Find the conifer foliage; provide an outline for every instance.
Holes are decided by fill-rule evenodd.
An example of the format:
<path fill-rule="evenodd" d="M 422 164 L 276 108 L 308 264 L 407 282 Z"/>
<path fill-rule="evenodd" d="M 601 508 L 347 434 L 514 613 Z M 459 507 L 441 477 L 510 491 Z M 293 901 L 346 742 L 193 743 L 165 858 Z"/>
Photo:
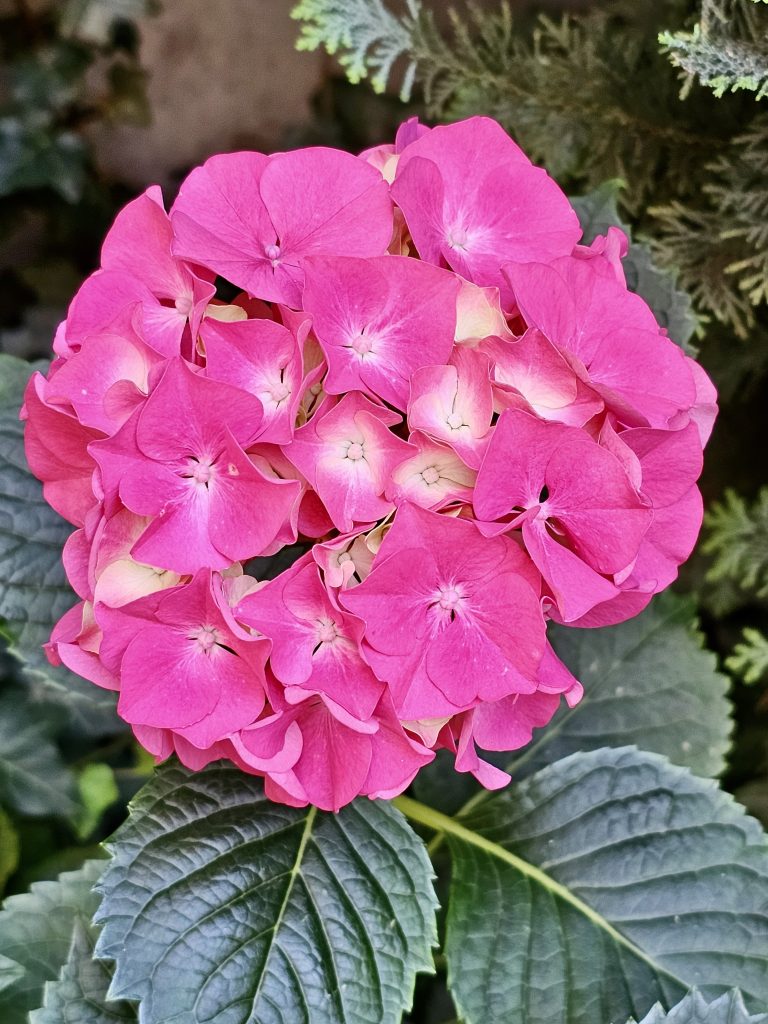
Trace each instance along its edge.
<path fill-rule="evenodd" d="M 448 121 L 480 112 L 497 118 L 535 159 L 574 191 L 589 190 L 614 177 L 627 182 L 622 201 L 636 232 L 654 239 L 659 261 L 679 273 L 680 285 L 691 293 L 700 312 L 726 329 L 709 331 L 710 344 L 733 344 L 733 335 L 759 337 L 768 348 L 765 282 L 768 265 L 768 189 L 761 171 L 768 153 L 768 123 L 764 109 L 753 100 L 765 96 L 768 65 L 768 6 L 754 0 L 704 0 L 702 6 L 681 0 L 629 0 L 591 5 L 585 12 L 556 19 L 542 15 L 533 23 L 514 17 L 506 0 L 496 10 L 465 3 L 450 13 L 450 30 L 439 29 L 430 9 L 413 0 L 404 7 L 395 0 L 341 4 L 334 0 L 302 0 L 292 13 L 301 24 L 300 47 L 337 53 L 350 78 L 356 82 L 370 73 L 375 89 L 397 88 L 404 100 L 412 95 L 414 81 L 421 87 L 430 116 Z M 674 65 L 685 70 L 683 98 Z M 694 77 L 715 91 L 694 87 Z M 673 31 L 688 24 L 692 31 Z"/>

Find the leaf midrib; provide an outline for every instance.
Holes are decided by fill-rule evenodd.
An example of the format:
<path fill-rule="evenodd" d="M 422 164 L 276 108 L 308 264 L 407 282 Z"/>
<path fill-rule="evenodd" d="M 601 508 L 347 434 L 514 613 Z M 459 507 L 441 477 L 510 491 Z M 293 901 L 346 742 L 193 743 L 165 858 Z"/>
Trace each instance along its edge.
<path fill-rule="evenodd" d="M 304 827 L 284 895 L 279 911 L 271 930 L 276 937 L 281 929 L 284 917 L 289 905 L 295 883 L 299 875 L 307 845 L 311 837 L 317 810 L 316 806 L 311 806 L 305 819 Z M 254 1011 L 261 994 L 263 984 L 267 974 L 267 969 L 272 950 L 271 944 L 263 964 L 256 989 L 253 994 L 251 1002 L 252 1009 Z"/>
<path fill-rule="evenodd" d="M 659 977 L 665 977 L 685 990 L 689 987 L 686 981 L 659 964 L 639 947 L 619 931 L 605 918 L 565 886 L 557 881 L 540 868 L 516 855 L 502 846 L 473 831 L 450 817 L 408 797 L 400 796 L 392 802 L 406 817 L 434 831 L 466 843 L 507 864 L 577 911 L 610 938 L 648 966 Z"/>

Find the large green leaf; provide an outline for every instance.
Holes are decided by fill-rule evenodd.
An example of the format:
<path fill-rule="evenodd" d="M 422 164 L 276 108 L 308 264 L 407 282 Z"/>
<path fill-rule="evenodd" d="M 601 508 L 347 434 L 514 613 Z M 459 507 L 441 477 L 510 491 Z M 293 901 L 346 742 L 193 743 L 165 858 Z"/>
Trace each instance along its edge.
<path fill-rule="evenodd" d="M 639 1024 L 763 1024 L 768 1021 L 768 1014 L 761 1013 L 752 1016 L 745 1007 L 741 994 L 738 990 L 728 992 L 712 1002 L 707 1002 L 698 990 L 694 989 L 667 1012 L 660 1004 L 655 1005 Z M 636 1024 L 633 1018 L 626 1024 Z"/>
<path fill-rule="evenodd" d="M 22 966 L 25 973 L 0 990 L 0 1021 L 4 1024 L 26 1024 L 28 1012 L 41 1004 L 44 982 L 56 979 L 69 954 L 75 920 L 79 919 L 87 923 L 98 905 L 98 899 L 91 889 L 104 867 L 104 861 L 88 861 L 79 871 L 62 874 L 56 881 L 44 881 L 33 884 L 29 892 L 9 897 L 0 911 L 0 959 L 7 958 Z"/>
<path fill-rule="evenodd" d="M 702 647 L 702 636 L 697 632 L 694 601 L 668 593 L 659 595 L 643 613 L 617 626 L 594 629 L 551 626 L 548 633 L 556 651 L 584 686 L 584 698 L 573 710 L 563 706 L 549 725 L 538 732 L 532 744 L 511 761 L 510 770 L 517 779 L 578 750 L 633 745 L 660 754 L 704 777 L 715 777 L 724 771 L 733 727 L 727 677 L 717 671 L 716 656 Z"/>
<path fill-rule="evenodd" d="M 136 1009 L 128 1002 L 109 1000 L 106 995 L 112 978 L 112 972 L 108 964 L 93 958 L 97 932 L 94 926 L 89 927 L 79 919 L 75 923 L 69 953 L 58 978 L 45 984 L 43 1007 L 30 1013 L 29 1024 L 116 1024 L 123 1021 L 137 1021 Z"/>
<path fill-rule="evenodd" d="M 57 748 L 51 739 L 52 723 L 46 712 L 27 698 L 25 692 L 16 688 L 0 695 L 0 801 L 25 815 L 70 815 L 76 810 L 74 780 L 72 774 L 63 762 Z"/>
<path fill-rule="evenodd" d="M 25 385 L 33 368 L 46 369 L 44 364 L 34 367 L 14 357 L 0 354 L 0 619 L 9 638 L 11 652 L 26 664 L 25 673 L 34 692 L 45 700 L 58 702 L 70 719 L 90 732 L 110 732 L 118 728 L 113 695 L 86 682 L 62 667 L 54 668 L 48 664 L 42 646 L 47 641 L 54 623 L 77 600 L 66 580 L 61 559 L 63 545 L 72 528 L 44 500 L 41 486 L 27 468 L 23 444 L 23 425 L 18 418 Z"/>
<path fill-rule="evenodd" d="M 699 779 L 656 755 L 625 748 L 574 754 L 500 793 L 470 814 L 454 820 L 403 797 L 396 804 L 411 818 L 447 835 L 453 866 L 445 948 L 450 983 L 460 1016 L 467 1024 L 563 1024 L 587 1024 L 644 1015 L 655 1001 L 672 1006 L 695 984 L 710 999 L 737 985 L 752 1010 L 768 1005 L 768 847 L 759 825 L 711 781 Z"/>
<path fill-rule="evenodd" d="M 691 354 L 696 353 L 689 343 L 697 325 L 690 298 L 686 293 L 676 287 L 675 279 L 670 273 L 655 266 L 649 248 L 639 242 L 630 242 L 629 252 L 623 262 L 628 288 L 643 297 L 653 311 L 659 324 L 667 330 L 673 341 Z M 584 232 L 583 241 L 589 245 L 598 234 L 605 234 L 610 226 L 618 226 L 630 237 L 630 229 L 621 220 L 617 206 L 617 199 L 623 185 L 622 181 L 609 181 L 591 193 L 571 199 Z"/>
<path fill-rule="evenodd" d="M 219 763 L 195 774 L 175 765 L 163 767 L 135 800 L 129 820 L 109 844 L 113 859 L 99 886 L 104 895 L 97 917 L 104 927 L 96 952 L 117 962 L 111 996 L 141 1000 L 141 1024 L 194 1024 L 203 1020 L 226 1024 L 287 1024 L 394 1024 L 411 1001 L 416 971 L 432 971 L 431 951 L 436 935 L 431 867 L 424 846 L 399 813 L 386 802 L 357 801 L 336 815 L 274 804 L 264 797 L 261 783 L 228 764 Z"/>

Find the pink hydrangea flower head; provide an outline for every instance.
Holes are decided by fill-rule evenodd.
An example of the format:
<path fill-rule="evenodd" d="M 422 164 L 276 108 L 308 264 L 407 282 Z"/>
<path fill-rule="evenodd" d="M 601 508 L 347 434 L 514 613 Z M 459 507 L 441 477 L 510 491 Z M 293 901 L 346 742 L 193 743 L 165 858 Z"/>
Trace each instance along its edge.
<path fill-rule="evenodd" d="M 482 753 L 520 748 L 583 689 L 547 641 L 547 619 L 584 628 L 619 622 L 636 614 L 674 579 L 696 540 L 703 512 L 697 480 L 717 409 L 715 391 L 705 372 L 667 337 L 644 301 L 627 289 L 622 262 L 630 243 L 617 228 L 584 247 L 574 210 L 552 180 L 489 118 L 429 129 L 410 119 L 394 141 L 357 157 L 321 147 L 268 156 L 247 151 L 214 157 L 188 175 L 169 216 L 155 185 L 120 212 L 102 247 L 101 266 L 82 284 L 56 334 L 50 371 L 31 377 L 22 411 L 28 460 L 50 504 L 76 527 L 62 551 L 65 572 L 79 600 L 55 626 L 45 653 L 97 685 L 118 692 L 118 711 L 157 760 L 174 756 L 194 771 L 223 758 L 263 780 L 268 799 L 336 811 L 357 797 L 388 799 L 403 791 L 442 748 L 487 788 L 506 785 L 505 759 Z"/>

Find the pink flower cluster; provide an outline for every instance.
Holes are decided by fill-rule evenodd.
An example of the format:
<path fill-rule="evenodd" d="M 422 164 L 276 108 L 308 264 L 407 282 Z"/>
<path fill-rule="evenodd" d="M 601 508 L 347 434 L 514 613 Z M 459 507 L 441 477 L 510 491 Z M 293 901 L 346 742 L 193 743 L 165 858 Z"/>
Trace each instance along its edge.
<path fill-rule="evenodd" d="M 575 704 L 582 689 L 547 644 L 547 619 L 585 627 L 615 623 L 634 615 L 672 581 L 695 541 L 702 513 L 696 482 L 716 409 L 714 390 L 703 371 L 661 331 L 645 301 L 628 291 L 621 266 L 627 239 L 615 228 L 585 248 L 575 213 L 557 185 L 491 119 L 477 118 L 430 130 L 411 120 L 400 129 L 396 143 L 355 156 L 322 147 L 272 155 L 244 152 L 215 156 L 188 176 L 169 215 L 153 186 L 119 214 L 103 245 L 101 267 L 79 290 L 56 337 L 50 374 L 33 376 L 25 398 L 27 457 L 51 505 L 77 527 L 63 552 L 68 577 L 81 600 L 55 627 L 48 654 L 99 685 L 119 691 L 118 711 L 157 759 L 174 754 L 194 769 L 222 757 L 263 778 L 270 798 L 336 810 L 359 794 L 385 798 L 402 791 L 440 747 L 454 752 L 456 768 L 495 788 L 509 779 L 476 751 L 516 749 L 551 718 L 561 698 Z M 273 580 L 256 579 L 250 560 L 290 548 L 297 558 Z"/>

